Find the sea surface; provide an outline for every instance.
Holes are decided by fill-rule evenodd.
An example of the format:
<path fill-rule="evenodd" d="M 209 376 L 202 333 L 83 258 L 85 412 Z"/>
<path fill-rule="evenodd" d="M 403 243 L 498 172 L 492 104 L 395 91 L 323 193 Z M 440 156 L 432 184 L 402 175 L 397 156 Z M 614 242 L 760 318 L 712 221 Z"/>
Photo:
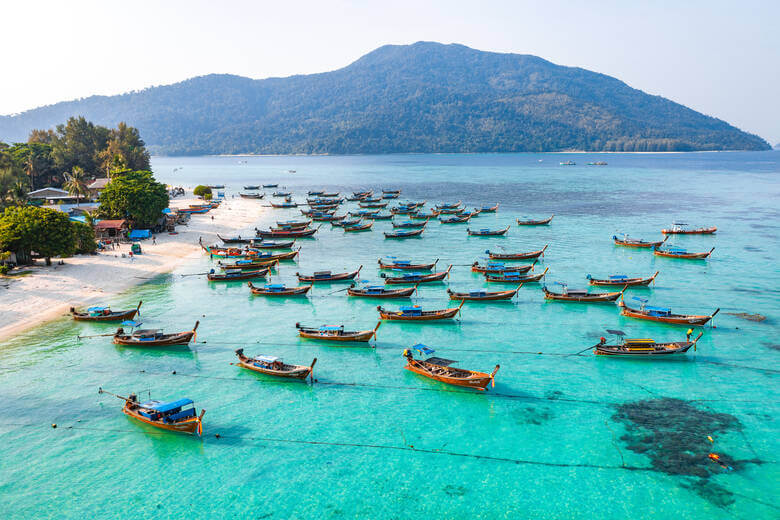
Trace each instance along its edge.
<path fill-rule="evenodd" d="M 188 348 L 138 349 L 111 345 L 110 337 L 76 338 L 112 332 L 114 325 L 75 323 L 64 318 L 4 344 L 0 349 L 0 509 L 3 518 L 370 518 L 374 519 L 633 518 L 722 519 L 778 518 L 780 321 L 780 153 L 408 155 L 311 157 L 213 157 L 153 158 L 155 176 L 173 185 L 224 184 L 228 199 L 248 184 L 280 183 L 302 201 L 307 190 L 403 189 L 402 200 L 462 201 L 470 207 L 501 203 L 498 213 L 477 216 L 469 228 L 511 228 L 506 237 L 467 237 L 465 225 L 429 224 L 421 239 L 384 240 L 388 221 L 377 221 L 370 233 L 348 233 L 324 224 L 314 238 L 300 240 L 300 259 L 282 264 L 273 280 L 294 285 L 296 272 L 361 270 L 361 278 L 379 283 L 378 258 L 388 255 L 454 266 L 446 282 L 421 286 L 412 301 L 430 310 L 452 306 L 444 291 L 488 287 L 468 266 L 491 250 L 514 252 L 549 248 L 534 272 L 548 267 L 548 287 L 586 288 L 586 276 L 659 274 L 655 286 L 626 292 L 681 313 L 718 314 L 693 351 L 674 360 L 650 361 L 595 357 L 590 349 L 610 329 L 666 341 L 683 340 L 686 328 L 620 317 L 617 305 L 545 302 L 540 284 L 527 284 L 512 302 L 466 303 L 458 320 L 438 323 L 382 323 L 374 348 L 335 346 L 297 338 L 295 323 L 344 325 L 349 329 L 372 329 L 378 321 L 377 304 L 396 309 L 403 301 L 348 298 L 344 284 L 317 285 L 307 298 L 275 300 L 252 296 L 245 283 L 209 283 L 200 275 L 213 265 L 206 255 L 109 301 L 114 309 L 133 307 L 141 299 L 143 327 L 186 331 L 199 319 L 198 340 Z M 189 396 L 205 410 L 203 438 L 161 432 L 125 417 L 119 401 L 99 389 L 166 400 Z M 444 385 L 404 370 L 403 349 L 422 342 L 461 367 L 489 372 L 500 363 L 495 386 L 484 393 Z M 676 237 L 669 242 L 696 252 L 716 248 L 709 261 L 687 261 L 655 257 L 648 251 L 616 247 L 610 238 L 618 231 L 650 241 L 677 219 L 696 226 L 718 226 L 717 235 Z M 317 361 L 314 384 L 274 380 L 230 365 L 239 346 L 249 354 L 270 354 L 300 365 Z M 259 200 L 257 227 L 300 216 L 298 210 L 267 210 Z M 554 215 L 550 226 L 518 227 L 514 218 Z M 759 322 L 738 317 L 737 312 L 766 316 Z M 608 166 L 587 166 L 602 159 Z"/>

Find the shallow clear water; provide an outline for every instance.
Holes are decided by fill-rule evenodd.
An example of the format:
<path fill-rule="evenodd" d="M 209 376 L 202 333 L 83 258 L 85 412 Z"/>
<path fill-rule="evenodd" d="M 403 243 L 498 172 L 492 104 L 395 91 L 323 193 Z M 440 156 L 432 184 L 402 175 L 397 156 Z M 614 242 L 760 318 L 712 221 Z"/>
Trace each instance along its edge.
<path fill-rule="evenodd" d="M 445 287 L 461 290 L 486 286 L 467 266 L 490 248 L 524 252 L 550 244 L 541 266 L 551 268 L 547 279 L 585 288 L 585 274 L 660 275 L 652 288 L 628 290 L 676 311 L 707 314 L 721 307 L 713 328 L 707 326 L 697 350 L 676 361 L 653 362 L 570 355 L 596 343 L 608 327 L 635 336 L 678 341 L 686 329 L 622 318 L 615 306 L 544 302 L 539 284 L 523 286 L 515 302 L 466 303 L 460 322 L 423 324 L 383 323 L 375 349 L 336 347 L 296 338 L 295 322 L 374 328 L 377 303 L 396 309 L 400 302 L 348 298 L 339 284 L 317 286 L 307 299 L 270 300 L 251 296 L 245 283 L 215 284 L 181 274 L 202 272 L 211 265 L 206 256 L 109 302 L 117 309 L 142 301 L 145 326 L 185 331 L 199 318 L 198 343 L 186 348 L 140 350 L 111 345 L 110 338 L 77 340 L 75 336 L 110 332 L 113 325 L 79 324 L 63 319 L 13 340 L 0 349 L 0 505 L 8 518 L 68 517 L 443 518 L 591 517 L 776 518 L 778 427 L 777 371 L 779 358 L 780 154 L 769 152 L 670 155 L 427 155 L 346 157 L 158 158 L 153 161 L 157 178 L 174 184 L 225 183 L 229 197 L 246 184 L 278 182 L 303 199 L 304 190 L 321 187 L 347 192 L 364 188 L 399 187 L 406 199 L 438 202 L 462 199 L 470 206 L 501 202 L 499 213 L 480 215 L 470 227 L 503 227 L 516 217 L 557 215 L 549 227 L 513 227 L 505 238 L 466 237 L 465 225 L 430 224 L 422 239 L 385 241 L 381 232 L 391 224 L 379 220 L 371 233 L 349 234 L 325 224 L 314 239 L 303 240 L 300 261 L 283 263 L 276 279 L 293 284 L 295 272 L 352 270 L 363 264 L 362 277 L 378 281 L 377 258 L 386 254 L 455 265 L 448 283 L 423 285 L 414 301 L 430 309 L 449 307 Z M 118 393 L 166 398 L 191 397 L 206 411 L 203 439 L 163 433 L 136 423 L 121 414 L 119 400 L 96 393 L 99 386 Z M 402 349 L 421 341 L 465 368 L 489 371 L 500 362 L 495 388 L 483 394 L 444 385 L 403 370 Z M 650 252 L 614 247 L 610 238 L 617 230 L 650 240 L 675 219 L 720 228 L 715 236 L 676 237 L 672 242 L 696 251 L 717 248 L 708 262 L 691 262 L 654 257 Z M 315 385 L 268 379 L 231 366 L 236 347 L 306 365 L 317 356 Z M 257 227 L 301 215 L 295 210 L 266 210 Z M 726 471 L 706 458 L 714 450 L 735 469 Z M 759 324 L 727 313 L 760 313 L 768 318 Z M 608 167 L 583 166 L 592 160 L 607 160 Z M 571 158 L 578 166 L 557 166 Z"/>

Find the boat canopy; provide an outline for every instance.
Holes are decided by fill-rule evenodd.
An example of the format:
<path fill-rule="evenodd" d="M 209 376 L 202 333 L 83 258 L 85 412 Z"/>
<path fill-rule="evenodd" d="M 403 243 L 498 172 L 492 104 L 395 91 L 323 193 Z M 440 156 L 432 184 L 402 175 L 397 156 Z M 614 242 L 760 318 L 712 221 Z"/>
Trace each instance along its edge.
<path fill-rule="evenodd" d="M 191 399 L 185 398 L 169 402 L 151 401 L 141 404 L 143 408 L 151 409 L 161 413 L 169 412 L 183 407 L 194 403 Z"/>
<path fill-rule="evenodd" d="M 611 275 L 608 277 L 612 280 L 620 280 L 629 278 L 626 276 L 628 275 L 619 274 L 621 275 Z"/>
<path fill-rule="evenodd" d="M 649 311 L 651 314 L 656 315 L 662 316 L 671 314 L 671 309 L 669 308 L 658 307 L 652 306 L 647 306 L 646 305 L 645 310 Z"/>
<path fill-rule="evenodd" d="M 411 315 L 420 315 L 422 314 L 422 310 L 420 306 L 414 305 L 416 306 L 404 306 L 400 307 L 400 310 L 402 314 Z"/>
<path fill-rule="evenodd" d="M 343 325 L 341 326 L 330 326 L 324 325 L 319 327 L 320 332 L 321 331 L 337 331 L 343 329 Z"/>
<path fill-rule="evenodd" d="M 102 312 L 106 310 L 109 310 L 110 308 L 106 306 L 105 307 L 101 306 L 97 306 L 95 307 L 91 307 L 86 310 L 89 312 Z"/>
<path fill-rule="evenodd" d="M 413 346 L 412 345 L 412 349 L 416 350 L 422 354 L 429 355 L 434 353 L 435 351 L 434 349 L 425 345 L 421 343 Z"/>
<path fill-rule="evenodd" d="M 488 293 L 484 290 L 471 290 L 473 291 L 469 291 L 469 296 L 476 297 L 482 297 L 486 295 Z"/>
<path fill-rule="evenodd" d="M 254 360 L 257 361 L 264 363 L 271 364 L 281 359 L 275 356 L 261 355 L 255 357 Z"/>
<path fill-rule="evenodd" d="M 283 284 L 269 284 L 271 285 L 266 285 L 263 287 L 267 290 L 272 290 L 270 291 L 277 290 L 283 290 L 287 287 Z"/>

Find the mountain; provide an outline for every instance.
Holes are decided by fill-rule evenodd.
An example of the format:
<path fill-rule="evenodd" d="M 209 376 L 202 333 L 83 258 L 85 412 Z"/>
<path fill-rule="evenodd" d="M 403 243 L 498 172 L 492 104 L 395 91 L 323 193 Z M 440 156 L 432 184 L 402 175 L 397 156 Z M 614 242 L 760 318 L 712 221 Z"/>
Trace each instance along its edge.
<path fill-rule="evenodd" d="M 579 68 L 563 67 L 534 56 L 485 52 L 458 45 L 421 42 L 411 45 L 381 47 L 343 68 L 326 73 L 257 80 L 231 75 L 211 75 L 116 96 L 95 96 L 34 109 L 17 115 L 0 117 L 0 140 L 25 140 L 30 129 L 51 127 L 79 114 L 94 122 L 111 127 L 122 121 L 138 128 L 152 152 L 160 154 L 315 154 L 425 152 L 499 152 L 572 150 L 621 151 L 763 150 L 771 148 L 765 140 L 664 98 L 646 94 L 614 78 Z"/>

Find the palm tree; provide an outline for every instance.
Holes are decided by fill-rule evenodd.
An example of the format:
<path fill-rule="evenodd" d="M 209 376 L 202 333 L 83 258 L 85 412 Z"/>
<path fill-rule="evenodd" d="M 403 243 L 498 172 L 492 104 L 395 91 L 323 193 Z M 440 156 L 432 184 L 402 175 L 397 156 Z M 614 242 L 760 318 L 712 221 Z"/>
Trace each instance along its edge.
<path fill-rule="evenodd" d="M 83 168 L 75 165 L 70 173 L 64 173 L 65 181 L 63 186 L 71 195 L 75 195 L 77 198 L 77 207 L 80 203 L 80 196 L 88 194 L 89 191 L 87 185 L 87 175 Z"/>

